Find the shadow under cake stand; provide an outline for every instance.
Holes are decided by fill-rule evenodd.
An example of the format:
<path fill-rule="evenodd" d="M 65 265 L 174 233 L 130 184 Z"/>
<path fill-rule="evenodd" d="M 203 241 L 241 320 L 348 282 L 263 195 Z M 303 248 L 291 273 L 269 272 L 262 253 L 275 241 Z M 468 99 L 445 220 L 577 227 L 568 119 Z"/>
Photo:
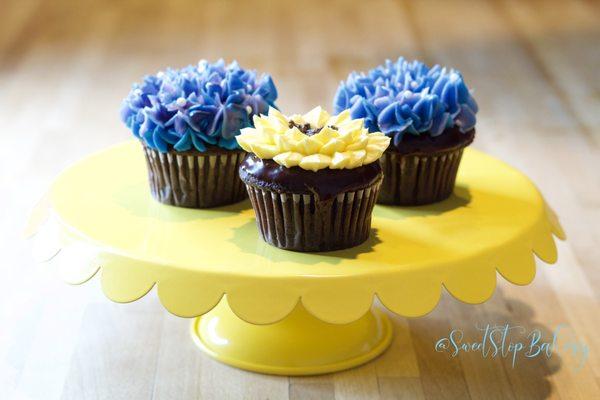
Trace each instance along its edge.
<path fill-rule="evenodd" d="M 104 293 L 113 301 L 125 303 L 140 299 L 155 286 L 162 304 L 171 314 L 192 318 L 191 334 L 198 347 L 219 361 L 241 368 L 269 374 L 304 375 L 327 373 L 363 364 L 382 353 L 392 340 L 392 327 L 384 311 L 373 304 L 375 295 L 388 310 L 407 317 L 420 317 L 435 308 L 443 286 L 456 298 L 468 303 L 482 303 L 490 297 L 496 287 L 497 271 L 510 282 L 521 285 L 531 282 L 535 274 L 535 255 L 551 264 L 558 256 L 553 236 L 565 239 L 557 219 L 531 181 L 515 169 L 474 149 L 466 149 L 452 197 L 434 205 L 414 207 L 375 206 L 370 239 L 360 246 L 341 251 L 318 253 L 290 252 L 272 247 L 260 240 L 249 201 L 209 210 L 184 209 L 159 204 L 150 197 L 142 149 L 137 142 L 127 142 L 87 157 L 59 175 L 45 201 L 35 210 L 30 227 L 67 283 L 82 284 L 98 273 Z"/>

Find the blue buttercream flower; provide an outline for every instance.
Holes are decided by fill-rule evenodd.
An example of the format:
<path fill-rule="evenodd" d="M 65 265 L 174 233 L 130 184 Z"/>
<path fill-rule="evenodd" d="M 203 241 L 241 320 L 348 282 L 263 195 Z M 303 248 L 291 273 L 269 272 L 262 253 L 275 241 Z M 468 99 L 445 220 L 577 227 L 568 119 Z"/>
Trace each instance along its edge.
<path fill-rule="evenodd" d="M 417 135 L 426 134 L 437 136 L 443 133 L 445 129 L 456 126 L 462 132 L 468 132 L 475 126 L 478 107 L 458 70 L 443 68 L 438 65 L 430 68 L 423 63 L 416 61 L 409 62 L 400 57 L 395 63 L 387 59 L 384 64 L 364 73 L 352 72 L 345 82 L 341 82 L 334 99 L 334 109 L 336 113 L 350 108 L 351 118 L 364 118 L 366 126 L 371 132 L 380 131 L 393 138 L 394 145 L 398 145 L 406 133 Z"/>
<path fill-rule="evenodd" d="M 253 114 L 266 114 L 270 106 L 274 108 L 278 93 L 270 76 L 265 74 L 258 76 L 256 71 L 242 69 L 235 61 L 227 66 L 223 60 L 212 63 L 202 59 L 197 66 L 188 66 L 177 70 L 169 68 L 154 75 L 145 76 L 141 83 L 134 84 L 129 94 L 123 101 L 121 109 L 121 119 L 130 128 L 134 135 L 144 142 L 148 147 L 164 152 L 171 150 L 186 151 L 194 148 L 199 151 L 205 151 L 207 145 L 215 145 L 229 150 L 240 149 L 234 137 L 240 133 L 240 129 L 253 126 Z"/>

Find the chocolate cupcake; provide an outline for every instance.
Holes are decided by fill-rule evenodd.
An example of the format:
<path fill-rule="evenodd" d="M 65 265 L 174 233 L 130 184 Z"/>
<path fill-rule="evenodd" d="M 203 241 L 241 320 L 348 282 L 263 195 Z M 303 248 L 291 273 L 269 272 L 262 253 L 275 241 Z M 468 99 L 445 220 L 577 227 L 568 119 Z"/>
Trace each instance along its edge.
<path fill-rule="evenodd" d="M 371 131 L 380 131 L 392 139 L 392 143 L 380 160 L 385 177 L 378 199 L 378 203 L 410 206 L 433 203 L 446 199 L 452 194 L 463 150 L 474 140 L 477 106 L 459 71 L 438 66 L 430 68 L 419 61 L 408 62 L 401 57 L 396 63 L 387 60 L 383 65 L 364 73 L 351 73 L 345 82 L 340 84 L 334 100 L 335 112 L 350 110 L 351 118 L 364 118 L 366 127 Z"/>
<path fill-rule="evenodd" d="M 318 107 L 303 115 L 294 115 L 288 118 L 272 107 L 267 116 L 254 117 L 255 128 L 242 129 L 242 134 L 236 137 L 241 147 L 250 153 L 239 167 L 240 177 L 245 184 L 255 212 L 260 235 L 266 242 L 280 248 L 298 251 L 327 251 L 348 248 L 364 242 L 370 234 L 371 215 L 383 176 L 378 160 L 389 144 L 390 139 L 379 132 L 369 134 L 363 126 L 363 120 L 351 120 L 347 111 L 333 117 Z"/>
<path fill-rule="evenodd" d="M 222 59 L 212 64 L 202 59 L 197 66 L 189 66 L 178 70 L 170 69 L 145 77 L 141 83 L 136 83 L 122 105 L 120 117 L 142 144 L 147 163 L 150 187 L 153 197 L 161 203 L 188 208 L 207 208 L 235 203 L 246 197 L 246 191 L 237 174 L 238 167 L 247 153 L 238 146 L 235 136 L 240 133 L 240 129 L 253 126 L 252 116 L 267 112 L 277 98 L 277 91 L 269 75 L 258 75 L 255 71 L 241 69 L 236 62 L 226 65 Z"/>

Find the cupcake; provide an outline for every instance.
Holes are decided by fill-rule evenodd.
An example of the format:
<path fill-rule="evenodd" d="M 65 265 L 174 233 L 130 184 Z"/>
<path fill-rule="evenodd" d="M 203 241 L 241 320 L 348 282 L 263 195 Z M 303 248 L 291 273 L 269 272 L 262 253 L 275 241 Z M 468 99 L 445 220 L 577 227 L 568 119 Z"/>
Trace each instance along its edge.
<path fill-rule="evenodd" d="M 241 69 L 236 62 L 226 65 L 222 59 L 212 64 L 202 59 L 197 66 L 189 66 L 178 70 L 168 69 L 145 77 L 141 83 L 134 84 L 121 109 L 121 119 L 142 143 L 147 163 L 150 187 L 153 197 L 161 203 L 188 208 L 206 208 L 235 203 L 246 197 L 246 191 L 237 174 L 237 169 L 247 153 L 239 147 L 234 137 L 240 133 L 240 129 L 253 126 L 252 116 L 267 112 L 277 98 L 277 91 L 269 75 L 259 75 L 254 71 Z"/>
<path fill-rule="evenodd" d="M 370 133 L 364 128 L 362 119 L 351 120 L 349 110 L 333 117 L 318 107 L 303 115 L 285 116 L 275 109 L 270 107 L 268 116 L 254 116 L 254 128 L 245 128 L 236 138 L 241 147 L 250 153 L 240 165 L 239 174 L 246 187 L 255 212 L 260 235 L 268 243 L 280 248 L 298 251 L 327 251 L 348 248 L 364 242 L 370 234 L 371 215 L 383 177 L 379 159 L 389 144 L 390 139 L 379 132 Z"/>
<path fill-rule="evenodd" d="M 410 206 L 433 203 L 448 198 L 453 191 L 463 150 L 474 140 L 477 106 L 459 71 L 435 66 L 431 68 L 418 61 L 409 62 L 401 58 L 395 63 L 388 61 L 367 73 L 351 73 L 345 82 L 341 82 L 334 100 L 334 108 L 337 113 L 349 110 L 352 118 L 364 118 L 365 126 L 372 132 L 380 131 L 392 139 L 392 143 L 382 157 L 381 164 L 385 177 L 378 199 L 378 203 Z"/>

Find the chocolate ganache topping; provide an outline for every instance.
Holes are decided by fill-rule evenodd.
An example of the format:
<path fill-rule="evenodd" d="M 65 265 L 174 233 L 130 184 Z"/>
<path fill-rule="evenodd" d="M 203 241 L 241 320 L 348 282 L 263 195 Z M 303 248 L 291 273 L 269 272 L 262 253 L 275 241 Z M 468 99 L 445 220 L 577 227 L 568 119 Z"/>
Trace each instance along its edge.
<path fill-rule="evenodd" d="M 445 130 L 443 135 L 436 136 L 426 135 L 405 135 L 403 141 L 394 146 L 390 146 L 388 150 L 404 154 L 427 154 L 447 150 L 451 150 L 457 147 L 462 147 L 468 145 L 474 140 L 475 132 L 474 128 L 465 133 L 461 132 L 458 127 L 452 127 Z"/>
<path fill-rule="evenodd" d="M 240 178 L 246 183 L 250 184 L 279 193 L 310 194 L 316 194 L 321 201 L 326 201 L 341 193 L 358 190 L 369 186 L 378 180 L 382 179 L 382 171 L 379 163 L 375 162 L 352 169 L 323 169 L 317 173 L 297 167 L 285 167 L 270 159 L 261 159 L 253 154 L 249 154 L 241 164 L 239 170 Z"/>

